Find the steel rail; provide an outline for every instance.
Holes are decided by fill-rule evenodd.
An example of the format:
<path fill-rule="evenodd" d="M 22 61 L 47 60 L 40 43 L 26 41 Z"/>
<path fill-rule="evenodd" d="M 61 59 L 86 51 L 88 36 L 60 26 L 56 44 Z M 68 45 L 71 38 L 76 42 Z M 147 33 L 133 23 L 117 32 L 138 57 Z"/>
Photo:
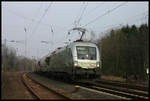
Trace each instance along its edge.
<path fill-rule="evenodd" d="M 35 83 L 48 90 L 59 96 L 60 96 L 66 99 L 71 99 L 69 98 L 64 95 L 57 92 L 46 86 L 35 80 L 28 75 L 30 73 L 26 73 L 22 76 L 22 80 L 25 85 L 28 89 L 37 99 L 42 100 L 42 97 L 41 99 L 40 95 L 37 94 L 30 86 L 25 80 L 25 76 L 29 79 L 30 79 Z"/>
<path fill-rule="evenodd" d="M 133 92 L 129 91 L 128 93 L 128 89 L 124 90 L 121 89 L 121 87 L 115 88 L 114 86 L 114 89 L 110 83 L 110 87 L 111 86 L 110 88 L 108 84 L 106 85 L 103 84 L 103 85 L 99 83 L 98 85 L 98 83 L 88 82 L 75 82 L 75 84 L 83 86 L 89 88 L 101 91 L 113 94 L 121 96 L 126 97 L 133 99 L 149 99 L 148 94 L 143 94 L 139 92 L 137 93 L 138 92 Z"/>
<path fill-rule="evenodd" d="M 70 100 L 71 99 L 63 94 L 60 94 L 60 93 L 44 85 L 31 77 L 32 76 L 27 75 L 27 77 L 31 79 L 33 81 L 41 86 L 46 89 L 56 94 L 57 95 L 58 95 L 66 99 Z"/>
<path fill-rule="evenodd" d="M 114 86 L 118 86 L 125 87 L 132 89 L 144 91 L 148 91 L 149 90 L 148 87 L 141 86 L 127 83 L 123 82 L 114 81 L 102 80 L 96 80 L 95 82 L 103 84 L 109 84 Z"/>
<path fill-rule="evenodd" d="M 22 75 L 22 80 L 23 84 L 27 87 L 28 91 L 33 95 L 34 95 L 35 98 L 41 100 L 41 99 L 35 92 L 27 83 L 24 78 L 25 74 Z"/>

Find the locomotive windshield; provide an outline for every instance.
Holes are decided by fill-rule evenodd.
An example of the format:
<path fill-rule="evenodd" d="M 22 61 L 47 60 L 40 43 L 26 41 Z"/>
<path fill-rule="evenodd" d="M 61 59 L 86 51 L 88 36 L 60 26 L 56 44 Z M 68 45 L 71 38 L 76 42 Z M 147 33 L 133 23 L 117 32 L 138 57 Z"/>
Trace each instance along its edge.
<path fill-rule="evenodd" d="M 78 59 L 85 59 L 92 60 L 96 60 L 96 48 L 95 47 L 83 46 L 76 46 L 77 51 L 77 55 Z"/>

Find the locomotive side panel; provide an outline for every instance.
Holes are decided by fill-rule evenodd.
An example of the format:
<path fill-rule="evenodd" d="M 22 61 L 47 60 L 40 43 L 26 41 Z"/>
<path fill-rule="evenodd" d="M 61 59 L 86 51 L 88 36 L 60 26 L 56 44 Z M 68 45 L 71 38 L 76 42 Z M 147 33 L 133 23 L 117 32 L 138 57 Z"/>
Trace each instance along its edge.
<path fill-rule="evenodd" d="M 67 48 L 62 51 L 56 54 L 53 54 L 51 57 L 50 61 L 50 65 L 48 69 L 50 71 L 54 72 L 58 72 L 69 73 L 69 75 L 72 70 L 72 63 L 73 65 L 71 54 L 71 50 L 70 50 Z"/>

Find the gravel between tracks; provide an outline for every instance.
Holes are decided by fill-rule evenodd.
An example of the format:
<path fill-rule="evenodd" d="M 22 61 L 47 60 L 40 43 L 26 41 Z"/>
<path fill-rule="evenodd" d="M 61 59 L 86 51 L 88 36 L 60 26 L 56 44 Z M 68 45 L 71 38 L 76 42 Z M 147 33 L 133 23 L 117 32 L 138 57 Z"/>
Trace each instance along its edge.
<path fill-rule="evenodd" d="M 84 100 L 94 99 L 98 100 L 105 99 L 103 100 L 109 99 L 107 100 L 112 99 L 123 99 L 123 98 L 113 95 L 101 92 L 96 92 L 93 90 L 88 90 L 84 88 L 80 87 L 82 88 L 77 89 L 76 90 L 75 85 L 66 83 L 64 82 L 54 80 L 44 77 L 41 76 L 34 73 L 30 74 L 34 79 L 46 85 L 46 86 L 50 86 L 48 87 L 55 89 L 60 92 L 68 94 L 71 94 L 67 96 L 73 97 L 71 98 L 74 99 L 86 99 Z"/>

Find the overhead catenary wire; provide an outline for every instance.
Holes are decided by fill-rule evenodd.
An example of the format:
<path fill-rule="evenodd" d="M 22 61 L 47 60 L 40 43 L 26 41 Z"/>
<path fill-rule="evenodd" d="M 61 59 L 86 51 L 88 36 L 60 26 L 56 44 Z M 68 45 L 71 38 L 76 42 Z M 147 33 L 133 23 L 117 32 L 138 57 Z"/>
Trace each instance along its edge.
<path fill-rule="evenodd" d="M 107 28 L 107 29 L 99 33 L 106 32 L 108 30 L 119 27 L 125 26 L 126 24 L 122 22 L 122 23 L 110 25 L 103 27 L 101 28 Z M 143 16 L 137 19 L 135 19 L 133 20 L 137 22 L 138 21 L 145 20 L 146 18 L 145 17 L 149 16 L 147 15 L 145 16 Z M 133 18 L 135 17 L 134 15 Z M 143 14 L 142 12 L 141 14 Z M 138 15 L 139 15 L 139 14 L 138 13 Z M 130 16 L 130 18 L 131 18 L 131 17 Z M 128 19 L 129 19 L 129 18 L 128 17 Z M 113 26 L 115 27 L 112 27 Z M 108 27 L 109 27 L 109 28 L 108 29 Z"/>
<path fill-rule="evenodd" d="M 93 20 L 82 26 L 83 27 L 84 27 L 94 22 L 100 18 L 110 13 L 120 7 L 126 4 L 127 2 L 123 3 L 122 3 L 115 7 L 110 10 L 109 10 L 103 14 L 97 17 Z"/>
<path fill-rule="evenodd" d="M 41 17 L 38 23 L 34 29 L 31 35 L 33 36 L 35 32 L 38 27 L 38 26 L 48 11 L 49 7 L 50 8 L 52 4 L 51 2 L 48 7 L 47 6 L 47 10 L 46 8 L 45 11 L 43 15 Z M 30 37 L 30 39 L 31 39 L 31 38 Z"/>
<path fill-rule="evenodd" d="M 105 1 L 105 3 L 101 3 L 99 4 L 95 7 L 86 13 L 84 16 L 88 17 L 89 15 L 95 11 L 96 11 L 96 9 L 100 8 L 102 5 L 106 3 Z"/>
<path fill-rule="evenodd" d="M 126 25 L 123 21 L 122 23 L 109 25 L 104 27 L 101 27 L 102 29 L 107 28 L 105 30 L 100 32 L 98 31 L 96 32 L 105 34 L 107 32 L 105 31 L 110 31 L 110 30 L 115 28 L 116 29 L 117 27 L 117 30 L 119 26 L 120 28 Z M 131 20 L 137 22 L 140 21 L 144 20 L 148 17 L 148 13 L 147 15 L 145 15 L 137 19 Z M 142 14 L 149 12 L 147 11 L 148 12 L 143 12 L 141 13 L 128 18 L 126 18 L 126 20 L 130 18 L 131 19 L 131 18 L 135 18 L 135 16 L 140 15 L 144 15 Z M 104 36 L 103 34 L 101 37 Z M 109 28 L 108 29 L 108 27 L 109 27 Z"/>
<path fill-rule="evenodd" d="M 7 9 L 8 12 L 16 16 L 17 16 L 25 21 L 26 20 L 31 21 L 29 22 L 34 22 L 38 23 L 40 22 L 35 19 L 32 19 L 21 14 L 12 10 Z M 45 23 L 41 23 L 40 26 L 42 25 L 48 28 L 48 29 L 51 28 L 52 25 Z M 54 25 L 53 24 L 53 28 L 55 26 L 58 28 L 56 29 L 65 30 L 67 29 L 62 26 Z M 39 11 L 41 9 L 41 5 L 38 9 Z M 29 32 L 27 28 L 28 27 L 25 27 L 27 30 Z M 35 13 L 35 15 L 36 15 L 36 14 Z"/>
<path fill-rule="evenodd" d="M 139 14 L 137 14 L 133 16 L 127 17 L 129 18 L 124 19 L 124 21 L 125 21 L 129 22 L 126 20 L 130 20 L 129 21 L 134 18 L 132 21 L 137 21 L 137 19 L 135 19 L 135 17 L 139 16 L 138 17 L 141 15 L 142 15 L 148 12 L 147 10 L 147 12 L 143 12 Z M 117 25 L 117 23 L 116 24 L 108 25 L 100 28 L 105 28 L 115 26 L 113 25 Z M 118 24 L 119 26 L 121 23 L 121 25 L 125 23 L 122 21 L 123 22 Z M 140 19 L 143 18 L 142 16 Z M 147 16 L 147 15 L 146 14 L 146 16 Z M 138 18 L 138 19 L 139 19 L 140 18 Z"/>
<path fill-rule="evenodd" d="M 73 23 L 69 24 L 69 26 L 74 25 L 74 27 L 77 27 L 77 24 L 79 20 L 82 16 L 85 9 L 86 5 L 85 5 L 85 2 L 82 2 L 82 4 L 81 7 L 79 8 L 79 11 L 78 14 L 76 15 L 75 20 L 73 21 Z M 66 34 L 66 39 L 68 38 L 69 34 L 68 33 Z M 80 12 L 82 8 L 83 8 L 82 14 L 80 15 Z M 81 16 L 79 17 L 79 15 Z M 84 6 L 84 9 L 83 6 Z M 84 5 L 85 5 L 85 6 Z"/>
<path fill-rule="evenodd" d="M 97 8 L 101 7 L 104 3 L 101 3 L 99 4 L 95 7 L 89 11 L 87 12 L 87 16 L 88 15 L 94 12 Z"/>
<path fill-rule="evenodd" d="M 39 23 L 39 21 L 37 21 L 34 19 L 29 18 L 21 14 L 11 10 L 7 9 L 7 11 L 10 11 L 8 12 L 16 16 L 17 16 L 25 21 L 26 20 L 28 20 L 32 22 L 36 22 Z M 58 27 L 56 28 L 63 30 L 67 30 L 63 27 L 58 26 L 56 25 L 52 25 L 54 26 Z M 51 25 L 50 24 L 42 23 L 42 25 L 47 26 L 45 27 L 50 28 Z M 41 7 L 38 8 L 38 9 L 39 10 Z M 25 27 L 26 29 L 28 28 L 26 27 Z M 28 32 L 29 32 L 29 31 L 28 30 Z"/>
<path fill-rule="evenodd" d="M 32 21 L 34 19 L 31 19 L 21 14 L 14 12 L 14 11 L 7 8 L 6 9 L 7 11 L 15 15 L 24 19 L 25 20 L 31 20 Z"/>
<path fill-rule="evenodd" d="M 32 22 L 31 22 L 27 25 L 28 26 L 24 28 L 25 34 L 25 56 L 27 56 L 27 41 L 28 43 L 27 38 L 28 40 L 27 35 L 27 30 L 30 30 L 29 29 L 29 26 L 33 23 L 33 20 L 32 20 Z M 38 6 L 38 8 L 33 17 L 34 18 L 31 18 L 34 19 L 38 13 L 42 6 L 42 3 L 39 8 Z M 28 33 L 29 35 L 29 31 L 28 31 Z"/>
<path fill-rule="evenodd" d="M 7 9 L 7 11 L 14 15 L 15 15 L 25 20 L 27 20 L 31 22 L 34 22 L 39 23 L 39 21 L 36 20 L 32 18 L 27 17 L 21 14 L 11 10 Z M 60 29 L 63 30 L 64 30 L 68 29 L 62 26 L 54 25 L 52 26 L 55 26 Z M 48 29 L 50 25 L 51 26 L 50 24 L 45 23 L 41 22 L 43 23 L 40 22 L 41 25 L 42 24 L 44 27 L 45 25 Z"/>
<path fill-rule="evenodd" d="M 148 15 L 146 14 L 146 15 L 142 15 L 148 12 L 143 12 L 139 14 L 127 18 L 123 20 L 127 22 L 123 22 L 119 24 L 125 24 L 125 23 L 128 24 L 129 21 L 132 22 L 134 21 L 134 22 L 140 21 L 140 20 L 145 20 Z M 135 17 L 139 17 L 141 15 L 143 16 L 139 18 L 135 18 Z M 144 18 L 144 19 L 143 18 Z M 132 19 L 133 19 L 133 20 Z M 128 21 L 127 21 L 128 20 Z M 131 21 L 132 20 L 132 21 Z"/>
<path fill-rule="evenodd" d="M 145 15 L 140 18 L 132 20 L 132 21 L 136 21 L 134 22 L 145 20 L 148 16 L 149 15 Z M 148 20 L 148 19 L 147 18 L 147 20 Z M 146 22 L 147 24 L 147 21 Z"/>
<path fill-rule="evenodd" d="M 88 15 L 93 11 L 98 8 L 102 6 L 99 6 L 105 3 L 100 3 L 102 4 L 99 4 L 95 7 L 89 11 L 88 11 L 87 15 Z M 77 21 L 77 17 L 79 16 L 76 16 L 76 17 L 73 23 L 69 24 L 69 26 L 73 24 L 74 24 L 76 28 L 78 22 Z M 82 7 L 81 9 L 82 6 L 81 6 L 79 11 L 81 11 Z M 84 1 L 82 5 L 84 5 L 85 3 Z M 84 8 L 88 6 L 86 4 L 85 7 Z M 76 14 L 78 15 L 80 14 Z M 85 13 L 85 15 L 86 15 L 86 14 Z"/>
<path fill-rule="evenodd" d="M 41 11 L 42 5 L 42 4 L 41 4 L 36 11 L 32 19 L 32 22 L 29 23 L 27 27 L 28 28 L 33 22 L 37 15 L 38 14 L 39 14 L 40 9 Z"/>
<path fill-rule="evenodd" d="M 18 16 L 24 19 L 25 20 L 31 20 L 33 23 L 34 19 L 30 19 L 26 17 L 21 15 L 21 14 L 16 13 L 8 9 L 8 11 L 16 15 L 17 16 Z M 45 9 L 45 11 L 43 15 L 43 17 L 42 15 L 40 20 L 39 20 L 37 25 L 33 31 L 35 31 L 37 29 L 38 25 L 41 21 L 42 19 L 46 14 L 48 10 L 52 3 L 48 5 L 50 6 L 47 7 L 47 9 Z M 26 55 L 26 44 L 25 46 L 25 57 Z M 26 28 L 24 28 L 25 30 L 26 33 Z M 25 41 L 26 39 L 27 40 L 27 35 L 26 37 Z M 31 34 L 32 35 L 35 33 Z M 39 9 L 40 9 L 40 8 L 39 7 Z M 30 38 L 31 40 L 31 37 Z M 27 42 L 27 41 L 26 41 L 26 42 Z"/>
<path fill-rule="evenodd" d="M 122 5 L 126 4 L 127 2 L 126 3 L 123 3 L 119 5 L 114 8 L 106 12 L 106 13 L 103 14 L 102 16 L 106 15 L 108 13 L 112 12 L 114 10 L 122 6 Z M 78 25 L 81 19 L 83 13 L 82 12 L 81 17 L 79 18 L 78 23 Z M 83 12 L 84 12 L 86 6 L 84 7 Z M 98 17 L 96 19 L 94 19 L 94 21 L 97 20 Z M 90 24 L 91 22 L 90 23 L 88 23 L 85 25 L 86 26 L 87 24 Z M 93 22 L 93 19 L 92 22 Z M 101 17 L 101 16 L 100 17 Z M 83 26 L 82 27 L 83 27 Z"/>
<path fill-rule="evenodd" d="M 73 23 L 76 27 L 77 24 L 77 20 L 81 10 L 83 5 L 86 3 L 84 2 L 83 2 L 79 10 L 79 12 L 76 17 Z M 71 25 L 72 25 L 72 24 L 71 23 Z"/>
<path fill-rule="evenodd" d="M 34 20 L 36 19 L 30 18 L 29 18 L 21 14 L 11 10 L 7 9 L 8 13 L 9 11 L 10 13 L 15 15 L 25 20 L 28 20 L 32 22 L 36 22 L 39 23 L 39 21 Z M 42 25 L 49 26 L 49 24 L 42 23 L 44 24 Z"/>
<path fill-rule="evenodd" d="M 88 2 L 87 2 L 84 7 L 82 12 L 78 20 L 77 19 L 77 24 L 79 24 L 81 20 L 86 8 L 88 4 Z"/>
<path fill-rule="evenodd" d="M 75 25 L 74 27 L 77 27 L 77 25 L 79 25 L 79 24 L 81 20 L 85 11 L 85 9 L 87 8 L 88 2 L 85 4 L 85 2 L 82 3 L 83 7 L 81 6 L 79 11 L 81 11 L 82 8 L 84 9 L 82 11 L 81 14 L 79 13 L 79 14 L 77 14 L 76 19 L 74 20 L 74 23 L 73 23 Z M 66 40 L 68 38 L 69 34 L 66 35 Z M 81 15 L 79 16 L 79 14 Z M 78 16 L 79 16 L 79 17 Z M 72 25 L 72 24 L 71 24 Z"/>

